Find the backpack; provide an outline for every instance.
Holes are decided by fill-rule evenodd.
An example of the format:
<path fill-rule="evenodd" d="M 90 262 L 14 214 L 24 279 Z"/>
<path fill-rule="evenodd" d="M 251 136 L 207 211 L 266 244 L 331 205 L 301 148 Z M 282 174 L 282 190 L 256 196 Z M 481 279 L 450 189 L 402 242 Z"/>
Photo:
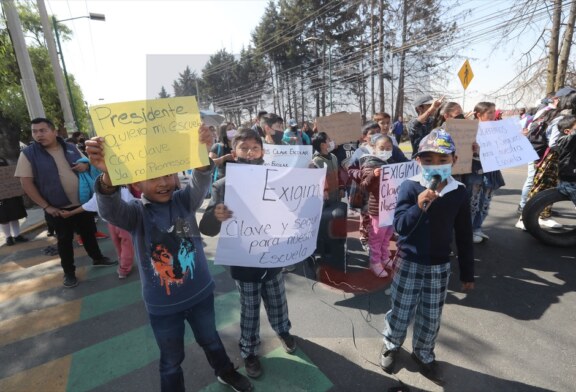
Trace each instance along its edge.
<path fill-rule="evenodd" d="M 546 136 L 546 132 L 548 125 L 548 121 L 536 121 L 531 123 L 528 132 L 527 137 L 532 146 L 538 155 L 540 159 L 542 159 L 548 147 L 548 140 Z"/>

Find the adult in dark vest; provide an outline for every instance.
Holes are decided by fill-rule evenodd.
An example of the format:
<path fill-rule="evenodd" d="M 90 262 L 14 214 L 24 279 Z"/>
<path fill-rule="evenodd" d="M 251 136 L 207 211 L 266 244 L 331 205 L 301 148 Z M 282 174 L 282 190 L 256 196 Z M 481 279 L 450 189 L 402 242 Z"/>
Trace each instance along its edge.
<path fill-rule="evenodd" d="M 55 229 L 58 241 L 57 245 L 62 267 L 64 271 L 64 286 L 70 288 L 77 286 L 78 282 L 75 272 L 73 240 L 75 230 L 81 235 L 86 252 L 92 258 L 94 266 L 112 266 L 118 263 L 103 256 L 100 250 L 95 236 L 96 228 L 92 215 L 88 211 L 65 218 L 62 215 L 62 211 L 70 211 L 80 206 L 78 173 L 85 171 L 90 167 L 87 163 L 75 163 L 83 156 L 75 145 L 66 142 L 58 136 L 54 124 L 46 118 L 36 118 L 30 122 L 34 142 L 21 152 L 15 172 L 15 177 L 19 177 L 25 193 L 44 210 Z"/>

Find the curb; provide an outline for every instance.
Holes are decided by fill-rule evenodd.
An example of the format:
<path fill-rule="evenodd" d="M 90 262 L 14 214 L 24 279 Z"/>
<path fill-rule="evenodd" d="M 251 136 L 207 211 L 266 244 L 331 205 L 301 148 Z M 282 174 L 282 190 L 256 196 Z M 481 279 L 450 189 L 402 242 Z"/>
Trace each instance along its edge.
<path fill-rule="evenodd" d="M 27 234 L 44 226 L 46 226 L 46 221 L 44 220 L 41 221 L 36 223 L 26 227 L 26 228 L 21 229 L 21 234 Z"/>

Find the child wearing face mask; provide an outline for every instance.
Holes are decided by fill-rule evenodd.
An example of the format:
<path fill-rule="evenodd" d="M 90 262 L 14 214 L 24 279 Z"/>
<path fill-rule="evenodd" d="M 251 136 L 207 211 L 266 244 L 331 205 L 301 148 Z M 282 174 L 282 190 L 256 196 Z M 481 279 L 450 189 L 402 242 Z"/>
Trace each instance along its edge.
<path fill-rule="evenodd" d="M 443 385 L 443 376 L 435 357 L 434 349 L 440 325 L 442 311 L 446 297 L 450 273 L 450 244 L 454 235 L 457 248 L 462 291 L 474 289 L 474 267 L 470 205 L 465 186 L 451 177 L 451 169 L 456 160 L 455 146 L 450 135 L 442 129 L 435 129 L 420 142 L 415 159 L 421 167 L 421 174 L 406 180 L 400 185 L 393 224 L 399 236 L 398 247 L 398 268 L 394 276 L 391 288 L 391 308 L 385 315 L 384 345 L 381 352 L 380 365 L 386 373 L 393 373 L 396 360 L 406 336 L 409 325 L 414 318 L 412 358 L 418 366 L 420 373 L 438 385 Z M 436 176 L 437 186 L 435 190 L 430 189 L 433 180 Z"/>
<path fill-rule="evenodd" d="M 393 226 L 389 226 L 379 227 L 380 178 L 382 165 L 409 161 L 403 154 L 396 154 L 396 158 L 393 157 L 394 149 L 392 138 L 390 136 L 381 134 L 376 134 L 372 136 L 370 144 L 373 146 L 373 154 L 360 158 L 360 186 L 367 191 L 369 195 L 368 202 L 368 211 L 371 221 L 368 245 L 369 243 L 369 250 L 370 268 L 377 277 L 384 278 L 388 276 L 386 269 L 391 269 L 392 265 L 392 261 L 390 258 L 389 243 L 394 231 Z"/>

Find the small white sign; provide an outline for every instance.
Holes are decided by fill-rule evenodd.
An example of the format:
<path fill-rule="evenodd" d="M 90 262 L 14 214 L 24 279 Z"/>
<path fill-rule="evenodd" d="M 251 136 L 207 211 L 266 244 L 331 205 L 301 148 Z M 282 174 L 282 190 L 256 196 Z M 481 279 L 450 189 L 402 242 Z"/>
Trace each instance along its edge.
<path fill-rule="evenodd" d="M 415 161 L 410 161 L 396 164 L 385 165 L 381 167 L 380 186 L 379 215 L 379 227 L 389 226 L 393 224 L 393 220 L 396 206 L 397 204 L 397 197 L 398 190 L 402 182 L 409 178 L 414 176 L 420 173 L 420 165 Z"/>
<path fill-rule="evenodd" d="M 516 118 L 510 118 L 505 120 L 481 122 L 478 125 L 477 142 L 481 148 L 479 153 L 482 166 L 484 172 L 490 172 L 498 170 L 522 165 L 539 159 L 537 154 L 528 140 L 521 132 L 521 127 Z"/>
<path fill-rule="evenodd" d="M 312 146 L 308 145 L 278 145 L 264 144 L 264 166 L 284 167 L 301 168 L 308 168 L 312 158 Z"/>

